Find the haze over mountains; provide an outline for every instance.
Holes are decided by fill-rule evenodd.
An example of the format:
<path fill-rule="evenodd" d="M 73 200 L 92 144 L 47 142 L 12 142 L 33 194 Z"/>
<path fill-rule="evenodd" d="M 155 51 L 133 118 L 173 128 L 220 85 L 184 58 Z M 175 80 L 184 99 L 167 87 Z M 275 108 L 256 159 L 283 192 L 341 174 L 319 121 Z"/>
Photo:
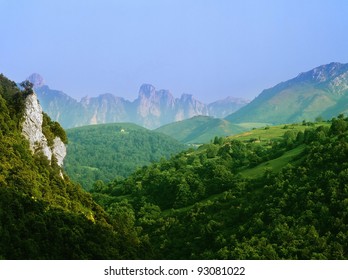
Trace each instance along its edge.
<path fill-rule="evenodd" d="M 61 91 L 50 89 L 39 74 L 33 74 L 28 78 L 33 84 L 43 109 L 52 119 L 61 123 L 64 128 L 70 128 L 93 124 L 124 122 L 131 122 L 150 129 L 154 129 L 170 123 L 186 120 L 196 116 L 206 116 L 218 118 L 222 118 L 235 124 L 244 123 L 264 123 L 275 124 L 296 122 L 304 120 L 311 121 L 318 117 L 329 119 L 339 114 L 348 112 L 348 64 L 336 63 L 330 63 L 300 74 L 296 77 L 265 90 L 251 102 L 245 99 L 231 97 L 208 104 L 204 104 L 189 94 L 184 94 L 179 98 L 175 98 L 169 90 L 157 90 L 153 85 L 143 84 L 140 88 L 138 96 L 133 102 L 108 93 L 93 97 L 85 97 L 78 101 Z"/>
<path fill-rule="evenodd" d="M 156 128 L 169 123 L 186 119 L 199 115 L 211 116 L 222 118 L 246 105 L 249 101 L 245 99 L 229 97 L 223 100 L 220 100 L 207 105 L 199 101 L 189 94 L 184 94 L 179 98 L 175 98 L 169 90 L 158 90 L 152 85 L 148 84 L 144 84 L 140 87 L 138 98 L 133 101 L 127 100 L 121 97 L 117 97 L 108 93 L 100 95 L 96 97 L 85 97 L 78 101 L 61 91 L 49 89 L 49 86 L 44 84 L 43 79 L 39 74 L 33 74 L 27 79 L 34 84 L 35 91 L 45 112 L 53 119 L 61 123 L 64 128 L 69 128 L 92 124 L 96 124 L 120 122 L 131 122 L 151 129 Z"/>
<path fill-rule="evenodd" d="M 231 137 L 216 137 L 209 143 L 190 149 L 140 168 L 125 178 L 121 178 L 119 170 L 111 170 L 109 179 L 104 171 L 99 178 L 87 172 L 82 175 L 91 178 L 91 182 L 82 181 L 93 186 L 88 194 L 63 172 L 55 147 L 58 137 L 65 144 L 68 136 L 58 123 L 52 120 L 42 111 L 30 84 L 23 83 L 23 90 L 0 74 L 0 259 L 229 259 L 347 259 L 348 245 L 347 231 L 348 131 L 348 118 L 341 114 L 330 121 L 270 126 Z M 79 146 L 72 152 L 75 156 L 86 151 L 84 163 L 78 159 L 72 163 L 75 175 L 80 176 L 83 169 L 94 172 L 98 168 L 109 169 L 117 161 L 141 162 L 141 156 L 134 157 L 133 148 L 145 144 L 139 152 L 151 157 L 175 147 L 175 143 L 168 137 L 165 141 L 162 136 L 152 137 L 157 132 L 143 133 L 146 129 L 132 124 L 110 124 L 73 129 L 72 143 L 84 141 L 84 147 Z M 344 98 L 346 94 L 345 71 L 340 65 L 330 65 L 299 76 L 308 84 L 310 80 L 329 81 L 334 91 L 330 94 L 343 95 L 337 102 L 344 111 L 347 105 Z M 203 130 L 214 122 L 222 129 L 228 127 L 229 121 L 200 116 L 192 119 Z M 191 126 L 184 141 L 192 139 L 190 132 Z M 102 165 L 89 166 L 97 161 Z M 52 153 L 43 153 L 48 147 Z M 109 143 L 97 143 L 98 139 Z M 200 134 L 200 128 L 193 136 Z"/>
<path fill-rule="evenodd" d="M 216 136 L 221 137 L 232 135 L 254 128 L 275 124 L 281 124 L 301 122 L 304 120 L 309 121 L 313 121 L 317 118 L 322 119 L 330 119 L 337 116 L 342 113 L 348 113 L 348 64 L 334 63 L 320 66 L 304 73 L 300 73 L 297 77 L 265 90 L 250 103 L 223 119 L 216 119 L 209 117 L 197 117 L 166 125 L 159 128 L 157 130 L 185 143 L 207 143 Z"/>

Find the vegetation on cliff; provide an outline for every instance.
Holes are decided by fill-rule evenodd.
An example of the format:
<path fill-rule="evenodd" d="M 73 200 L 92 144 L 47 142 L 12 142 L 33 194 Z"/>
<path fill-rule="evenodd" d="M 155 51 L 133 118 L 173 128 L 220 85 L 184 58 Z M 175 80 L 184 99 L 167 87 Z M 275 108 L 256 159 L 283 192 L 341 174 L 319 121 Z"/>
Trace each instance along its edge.
<path fill-rule="evenodd" d="M 140 254 L 141 242 L 137 236 L 137 230 L 132 228 L 127 235 L 123 234 L 123 226 L 114 218 L 109 216 L 100 206 L 95 203 L 90 195 L 82 190 L 80 186 L 72 182 L 65 176 L 61 178 L 59 166 L 49 163 L 48 159 L 41 153 L 33 154 L 29 148 L 28 140 L 22 135 L 21 126 L 23 119 L 25 92 L 18 89 L 16 85 L 1 74 L 0 79 L 0 258 L 9 259 L 91 259 L 120 258 L 137 258 Z M 54 135 L 62 134 L 62 131 L 53 124 L 53 130 L 47 130 Z"/>
<path fill-rule="evenodd" d="M 216 137 L 208 144 L 181 152 L 168 159 L 163 158 L 139 169 L 126 178 L 116 177 L 108 183 L 101 180 L 94 181 L 92 190 L 88 193 L 66 176 L 61 177 L 59 166 L 50 163 L 42 153 L 32 154 L 28 142 L 21 133 L 25 93 L 19 90 L 15 84 L 1 75 L 0 84 L 0 258 L 7 259 L 238 259 L 348 259 L 348 119 L 342 114 L 328 122 L 308 122 L 255 129 L 247 133 L 226 138 Z M 62 134 L 59 128 L 55 131 L 53 122 L 46 118 L 44 128 L 54 135 Z M 113 136 L 119 141 L 128 128 Z"/>

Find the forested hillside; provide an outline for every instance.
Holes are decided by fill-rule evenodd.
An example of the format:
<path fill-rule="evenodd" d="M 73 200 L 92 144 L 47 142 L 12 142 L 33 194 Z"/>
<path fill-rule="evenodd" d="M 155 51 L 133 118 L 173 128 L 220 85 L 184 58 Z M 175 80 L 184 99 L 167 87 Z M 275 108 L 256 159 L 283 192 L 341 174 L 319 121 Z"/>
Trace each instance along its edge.
<path fill-rule="evenodd" d="M 213 143 L 201 146 L 197 151 L 191 150 L 181 153 L 170 159 L 145 167 L 126 179 L 107 184 L 97 183 L 92 192 L 94 198 L 109 211 L 118 207 L 135 214 L 135 225 L 141 228 L 148 239 L 148 243 L 151 248 L 147 257 L 165 259 L 347 259 L 348 255 L 348 203 L 348 119 L 341 115 L 328 123 L 320 123 L 316 124 L 305 122 L 280 128 L 264 127 L 271 136 L 273 129 L 277 130 L 274 137 L 254 138 L 239 140 L 235 138 L 215 138 Z M 283 130 L 283 136 L 279 136 L 279 130 Z"/>
<path fill-rule="evenodd" d="M 60 167 L 52 160 L 51 164 L 46 156 L 40 151 L 33 154 L 29 147 L 29 142 L 21 133 L 25 100 L 27 95 L 33 94 L 30 85 L 21 92 L 15 84 L 0 74 L 0 259 L 99 259 L 138 258 L 141 253 L 141 242 L 137 235 L 136 227 L 129 229 L 125 232 L 124 227 L 115 216 L 109 215 L 98 205 L 94 202 L 91 196 L 82 190 L 80 186 L 72 182 L 66 175 L 62 179 Z M 42 128 L 46 135 L 57 136 L 64 138 L 65 133 L 58 124 L 45 116 Z"/>
<path fill-rule="evenodd" d="M 69 141 L 67 156 L 65 160 L 64 168 L 70 178 L 81 184 L 85 189 L 89 190 L 95 181 L 100 180 L 107 182 L 112 181 L 116 176 L 121 177 L 126 177 L 142 166 L 158 161 L 162 158 L 167 158 L 187 148 L 186 146 L 168 136 L 161 133 L 151 131 L 134 124 L 126 123 L 116 123 L 114 124 L 106 124 L 94 125 L 71 129 L 67 130 Z"/>
<path fill-rule="evenodd" d="M 348 259 L 348 119 L 342 114 L 328 122 L 306 122 L 258 129 L 228 138 L 216 137 L 210 143 L 200 146 L 197 150 L 191 149 L 141 168 L 126 178 L 115 177 L 109 184 L 97 179 L 90 194 L 68 178 L 54 160 L 50 161 L 41 151 L 30 151 L 28 140 L 21 133 L 25 97 L 33 93 L 29 87 L 20 92 L 14 83 L 0 75 L 0 258 L 5 259 L 237 259 Z M 59 136 L 66 143 L 65 134 L 59 125 L 45 116 L 42 128 L 49 137 Z M 114 137 L 120 141 L 117 137 L 131 131 L 131 125 L 115 132 Z"/>

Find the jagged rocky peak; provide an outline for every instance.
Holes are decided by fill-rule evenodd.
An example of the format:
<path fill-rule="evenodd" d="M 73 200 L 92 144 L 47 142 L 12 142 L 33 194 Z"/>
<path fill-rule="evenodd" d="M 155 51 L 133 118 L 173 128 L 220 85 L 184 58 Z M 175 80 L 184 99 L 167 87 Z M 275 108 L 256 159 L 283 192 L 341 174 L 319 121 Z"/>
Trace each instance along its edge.
<path fill-rule="evenodd" d="M 204 109 L 204 114 L 206 114 L 206 108 L 207 106 L 203 103 L 195 99 L 193 95 L 191 94 L 183 93 L 180 98 L 179 103 L 185 106 L 194 106 L 198 108 L 202 107 L 201 108 L 203 111 Z M 198 115 L 202 114 L 202 112 L 201 111 Z"/>
<path fill-rule="evenodd" d="M 38 88 L 44 85 L 45 84 L 44 81 L 43 77 L 39 74 L 38 73 L 34 73 L 30 75 L 27 79 L 29 81 L 33 84 L 34 88 Z"/>
<path fill-rule="evenodd" d="M 140 103 L 147 102 L 154 102 L 154 105 L 165 104 L 174 104 L 175 100 L 173 96 L 170 92 L 171 91 L 162 89 L 157 91 L 155 87 L 153 85 L 149 84 L 144 84 L 140 87 L 138 101 L 139 99 Z"/>
<path fill-rule="evenodd" d="M 140 88 L 139 93 L 139 97 L 146 97 L 148 98 L 154 95 L 155 95 L 156 91 L 156 89 L 153 85 L 149 84 L 143 84 Z"/>
<path fill-rule="evenodd" d="M 348 71 L 348 64 L 344 64 L 336 62 L 332 62 L 332 63 L 324 65 L 322 65 L 311 70 L 307 72 L 301 73 L 298 75 L 297 79 L 305 79 L 312 80 L 318 82 L 325 82 L 338 76 L 342 74 L 347 71 Z"/>
<path fill-rule="evenodd" d="M 185 93 L 183 94 L 182 94 L 180 99 L 182 100 L 180 101 L 190 101 L 194 100 L 193 95 Z"/>
<path fill-rule="evenodd" d="M 28 139 L 30 146 L 31 151 L 34 153 L 41 151 L 48 159 L 51 162 L 53 155 L 56 159 L 58 164 L 61 168 L 63 165 L 63 161 L 66 155 L 66 146 L 58 136 L 53 139 L 53 144 L 49 145 L 46 137 L 43 132 L 42 128 L 43 120 L 43 112 L 35 93 L 32 94 L 29 94 L 26 98 L 25 103 L 24 120 L 22 126 L 22 134 Z"/>
<path fill-rule="evenodd" d="M 342 69 L 343 64 L 339 63 L 329 63 L 331 64 L 321 66 L 314 69 L 313 68 L 312 75 L 313 79 L 320 82 L 323 82 L 336 76 L 340 74 L 340 70 Z"/>
<path fill-rule="evenodd" d="M 171 108 L 175 106 L 176 101 L 174 97 L 169 90 L 162 90 L 164 89 L 157 91 L 157 94 L 161 104 L 164 106 L 168 107 L 166 108 Z"/>

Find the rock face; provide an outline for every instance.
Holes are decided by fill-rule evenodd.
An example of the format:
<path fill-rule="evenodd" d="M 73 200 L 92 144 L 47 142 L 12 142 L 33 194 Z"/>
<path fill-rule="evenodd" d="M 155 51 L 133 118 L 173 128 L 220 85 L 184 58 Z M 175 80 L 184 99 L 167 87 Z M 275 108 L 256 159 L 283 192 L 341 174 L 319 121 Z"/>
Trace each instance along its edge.
<path fill-rule="evenodd" d="M 81 123 L 88 121 L 87 125 L 88 124 L 112 123 L 117 122 L 129 122 L 129 117 L 127 112 L 129 107 L 129 102 L 122 98 L 115 96 L 111 94 L 104 94 L 96 98 L 92 98 L 86 97 L 82 99 L 79 103 L 75 104 L 71 104 L 73 108 L 71 109 L 75 112 L 80 112 L 80 114 L 76 114 L 75 117 L 73 115 L 68 121 L 72 121 L 77 120 L 76 126 L 80 126 L 80 122 Z M 65 118 L 62 114 L 60 118 Z M 66 122 L 62 125 L 64 126 Z"/>
<path fill-rule="evenodd" d="M 42 109 L 38 101 L 37 97 L 35 93 L 26 96 L 25 105 L 24 120 L 22 126 L 22 132 L 24 136 L 28 139 L 32 152 L 34 153 L 42 151 L 49 161 L 51 162 L 53 156 L 55 157 L 59 166 L 62 167 L 64 158 L 66 155 L 66 146 L 59 137 L 55 137 L 53 141 L 53 145 L 51 146 L 48 145 L 48 141 L 44 134 L 42 129 L 43 117 Z"/>
<path fill-rule="evenodd" d="M 66 155 L 66 147 L 65 145 L 59 137 L 55 137 L 52 149 L 52 153 L 55 157 L 57 160 L 57 164 L 61 167 L 63 166 L 63 162 Z"/>
<path fill-rule="evenodd" d="M 140 89 L 138 98 L 134 102 L 134 109 L 136 112 L 134 122 L 149 128 L 156 128 L 165 124 L 170 123 L 175 121 L 179 121 L 199 115 L 207 115 L 206 105 L 197 100 L 194 99 L 192 95 L 184 94 L 179 98 L 174 98 L 170 91 L 166 90 L 162 90 L 156 91 L 155 87 L 149 84 L 143 84 Z"/>
<path fill-rule="evenodd" d="M 156 91 L 155 87 L 149 84 L 143 84 L 140 88 L 138 97 L 132 104 L 133 108 L 130 112 L 136 113 L 130 116 L 132 121 L 145 127 L 152 128 L 160 126 L 163 123 L 171 122 L 170 121 L 173 117 L 175 109 L 175 100 L 171 93 L 167 90 Z"/>

